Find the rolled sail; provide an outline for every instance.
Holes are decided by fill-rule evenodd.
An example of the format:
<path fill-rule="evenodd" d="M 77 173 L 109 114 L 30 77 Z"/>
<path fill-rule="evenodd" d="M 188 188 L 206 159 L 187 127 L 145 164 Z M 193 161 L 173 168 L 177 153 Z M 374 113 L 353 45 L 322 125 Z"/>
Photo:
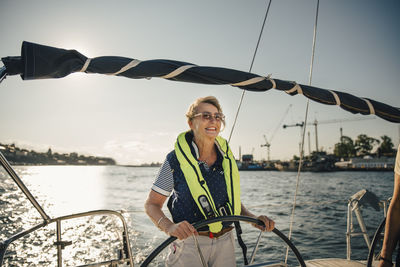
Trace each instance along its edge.
<path fill-rule="evenodd" d="M 75 50 L 68 50 L 46 46 L 28 42 L 23 42 L 21 56 L 2 58 L 5 68 L 5 75 L 21 75 L 23 80 L 55 78 L 61 78 L 75 72 L 93 73 L 127 77 L 135 79 L 148 78 L 162 78 L 175 81 L 206 84 L 229 85 L 250 91 L 262 92 L 272 89 L 283 91 L 290 95 L 301 94 L 314 101 L 329 105 L 337 105 L 350 112 L 366 115 L 373 114 L 388 121 L 400 123 L 400 109 L 371 99 L 359 97 L 343 92 L 299 84 L 293 81 L 280 80 L 251 73 L 227 68 L 200 66 L 186 62 L 162 59 L 141 61 L 137 59 L 113 56 L 107 56 L 92 58 L 88 58 Z"/>

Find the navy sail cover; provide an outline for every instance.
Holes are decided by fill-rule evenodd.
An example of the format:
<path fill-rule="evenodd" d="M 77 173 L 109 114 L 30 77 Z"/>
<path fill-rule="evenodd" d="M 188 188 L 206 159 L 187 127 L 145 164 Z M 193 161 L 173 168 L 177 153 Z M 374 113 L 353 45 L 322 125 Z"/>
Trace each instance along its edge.
<path fill-rule="evenodd" d="M 200 66 L 190 63 L 163 59 L 142 61 L 125 57 L 109 56 L 88 58 L 75 50 L 67 50 L 23 41 L 21 56 L 7 57 L 2 58 L 5 68 L 6 75 L 21 75 L 23 80 L 55 78 L 61 78 L 75 72 L 93 73 L 120 76 L 136 79 L 157 77 L 175 81 L 221 85 L 231 85 L 245 90 L 261 92 L 273 89 L 280 90 L 292 95 L 301 94 L 314 101 L 329 105 L 337 105 L 350 112 L 364 114 L 362 115 L 374 114 L 388 121 L 400 123 L 400 109 L 371 99 L 359 97 L 343 92 L 299 84 L 295 82 L 270 78 L 247 72 L 225 68 Z"/>

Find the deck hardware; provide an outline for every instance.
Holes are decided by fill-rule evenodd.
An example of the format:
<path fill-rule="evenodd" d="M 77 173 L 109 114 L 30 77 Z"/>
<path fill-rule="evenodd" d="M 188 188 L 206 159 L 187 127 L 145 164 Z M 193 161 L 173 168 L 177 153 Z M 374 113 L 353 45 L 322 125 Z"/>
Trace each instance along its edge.
<path fill-rule="evenodd" d="M 72 244 L 72 241 L 57 241 L 53 243 L 54 245 L 62 247 L 60 248 L 63 249 L 67 246 Z"/>

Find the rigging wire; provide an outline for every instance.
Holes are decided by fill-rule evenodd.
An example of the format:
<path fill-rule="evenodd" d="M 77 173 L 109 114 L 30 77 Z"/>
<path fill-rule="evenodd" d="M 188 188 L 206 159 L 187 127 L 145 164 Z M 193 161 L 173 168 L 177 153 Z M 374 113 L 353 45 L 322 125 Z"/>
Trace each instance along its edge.
<path fill-rule="evenodd" d="M 255 59 L 258 49 L 259 45 L 262 35 L 264 28 L 271 4 L 272 0 L 270 0 L 265 14 L 262 26 L 257 43 L 253 56 L 249 70 L 249 72 L 251 72 Z M 234 128 L 236 124 L 239 113 L 243 100 L 246 90 L 243 89 L 242 93 L 237 110 L 232 128 L 231 129 L 230 134 L 228 139 L 228 143 L 230 142 L 233 132 Z"/>
<path fill-rule="evenodd" d="M 290 240 L 291 239 L 295 210 L 297 197 L 300 179 L 301 168 L 303 159 L 304 143 L 306 128 L 308 115 L 309 105 L 309 100 L 307 100 L 306 108 L 305 113 L 304 128 L 303 126 L 302 140 L 301 144 L 300 157 L 298 169 L 296 181 L 296 186 L 291 215 L 290 222 L 288 239 Z M 312 51 L 310 67 L 309 78 L 309 83 L 308 83 L 311 87 L 312 80 L 312 76 L 314 60 L 315 50 L 316 39 L 317 27 L 319 8 L 319 0 L 317 0 L 316 14 L 315 19 L 313 36 Z M 287 246 L 285 259 L 285 263 L 287 263 L 289 248 L 289 246 Z"/>

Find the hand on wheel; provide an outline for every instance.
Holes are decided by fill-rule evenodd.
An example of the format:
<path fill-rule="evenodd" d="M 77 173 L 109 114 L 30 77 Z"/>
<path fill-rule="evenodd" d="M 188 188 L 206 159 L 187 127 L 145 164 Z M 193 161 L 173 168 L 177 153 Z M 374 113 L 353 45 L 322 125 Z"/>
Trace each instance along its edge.
<path fill-rule="evenodd" d="M 172 224 L 172 225 L 168 227 L 166 231 L 168 235 L 176 237 L 180 240 L 182 240 L 188 238 L 188 237 L 194 235 L 192 234 L 198 235 L 198 233 L 194 227 L 189 223 L 187 221 L 183 221 L 181 222 L 176 224 Z"/>
<path fill-rule="evenodd" d="M 268 232 L 272 231 L 275 227 L 275 222 L 266 216 L 265 215 L 261 215 L 256 218 L 261 221 L 264 222 L 265 226 L 263 226 L 256 224 L 254 226 L 259 229 L 263 231 L 268 231 Z"/>

